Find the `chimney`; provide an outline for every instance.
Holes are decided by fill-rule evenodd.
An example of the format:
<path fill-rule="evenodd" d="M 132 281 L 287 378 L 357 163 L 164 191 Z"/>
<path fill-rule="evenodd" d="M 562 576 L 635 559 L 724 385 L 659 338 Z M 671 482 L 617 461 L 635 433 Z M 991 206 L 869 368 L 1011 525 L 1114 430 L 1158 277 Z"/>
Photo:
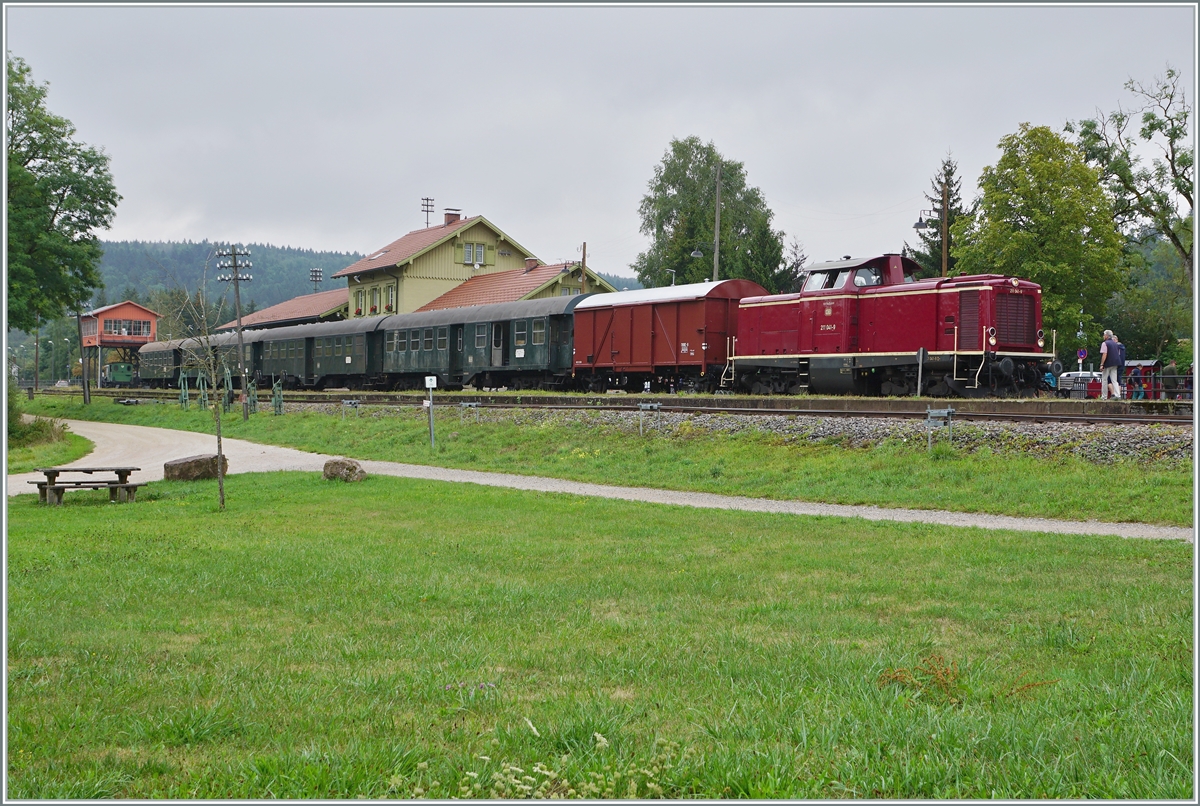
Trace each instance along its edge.
<path fill-rule="evenodd" d="M 525 271 L 528 272 L 538 267 L 538 259 L 535 257 L 525 257 Z"/>
<path fill-rule="evenodd" d="M 449 225 L 458 222 L 461 218 L 461 209 L 455 208 L 444 208 L 444 225 Z"/>

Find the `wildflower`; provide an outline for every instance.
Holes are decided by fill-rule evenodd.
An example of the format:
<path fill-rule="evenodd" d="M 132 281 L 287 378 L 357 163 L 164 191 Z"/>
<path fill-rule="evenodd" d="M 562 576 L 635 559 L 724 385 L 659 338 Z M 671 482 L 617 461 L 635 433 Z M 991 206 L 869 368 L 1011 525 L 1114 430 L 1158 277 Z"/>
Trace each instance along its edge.
<path fill-rule="evenodd" d="M 540 738 L 540 734 L 536 728 L 527 716 L 524 720 L 531 731 L 535 736 Z"/>
<path fill-rule="evenodd" d="M 419 770 L 424 770 L 428 769 L 428 762 L 419 762 L 416 768 Z"/>
<path fill-rule="evenodd" d="M 609 745 L 608 740 L 598 732 L 594 732 L 594 737 L 597 749 L 600 750 L 606 749 Z"/>

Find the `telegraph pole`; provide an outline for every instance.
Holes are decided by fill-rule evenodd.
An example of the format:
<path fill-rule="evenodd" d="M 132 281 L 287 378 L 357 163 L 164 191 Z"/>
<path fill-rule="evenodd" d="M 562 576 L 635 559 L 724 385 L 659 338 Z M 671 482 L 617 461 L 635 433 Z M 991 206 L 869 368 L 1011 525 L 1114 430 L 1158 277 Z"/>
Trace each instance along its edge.
<path fill-rule="evenodd" d="M 83 392 L 83 401 L 85 405 L 90 405 L 90 393 L 88 377 L 88 361 L 83 342 L 83 335 L 81 322 L 82 310 L 77 308 L 77 329 L 79 340 L 81 356 L 81 376 Z M 89 302 L 88 307 L 91 307 Z"/>
<path fill-rule="evenodd" d="M 243 420 L 248 422 L 248 381 L 245 363 L 241 313 L 240 306 L 240 283 L 253 281 L 252 275 L 240 275 L 239 270 L 252 268 L 252 263 L 244 260 L 239 263 L 239 258 L 249 257 L 251 251 L 235 246 L 229 248 L 216 250 L 217 256 L 231 259 L 217 263 L 217 269 L 230 269 L 230 274 L 218 275 L 217 280 L 225 282 L 232 282 L 234 289 L 238 351 L 238 362 L 241 379 L 241 397 Z"/>
<path fill-rule="evenodd" d="M 429 216 L 434 210 L 434 199 L 431 197 L 422 197 L 422 210 L 425 214 L 426 220 L 426 228 L 429 228 Z"/>
<path fill-rule="evenodd" d="M 716 212 L 715 219 L 713 269 L 713 282 L 718 282 L 719 249 L 720 219 L 720 211 L 721 207 L 720 200 L 722 163 L 718 160 L 716 179 Z"/>
<path fill-rule="evenodd" d="M 943 175 L 942 184 L 942 200 L 943 204 L 941 217 L 942 277 L 947 277 L 948 269 L 948 184 Z"/>

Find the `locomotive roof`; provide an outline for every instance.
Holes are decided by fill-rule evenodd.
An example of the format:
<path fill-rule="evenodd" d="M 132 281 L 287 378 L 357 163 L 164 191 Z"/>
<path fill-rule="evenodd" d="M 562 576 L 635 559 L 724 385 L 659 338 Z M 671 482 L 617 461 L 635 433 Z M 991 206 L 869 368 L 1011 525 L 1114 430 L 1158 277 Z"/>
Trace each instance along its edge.
<path fill-rule="evenodd" d="M 765 289 L 752 281 L 741 279 L 729 279 L 715 282 L 708 281 L 701 283 L 659 287 L 603 294 L 590 295 L 576 306 L 577 310 L 654 302 L 683 301 L 713 297 L 737 299 L 741 297 L 767 293 Z"/>
<path fill-rule="evenodd" d="M 919 264 L 909 258 L 894 254 L 884 254 L 861 258 L 852 258 L 834 261 L 829 261 L 813 264 L 803 268 L 803 272 L 825 271 L 855 268 L 880 261 L 885 261 L 891 257 L 900 257 L 905 268 L 915 271 L 921 268 Z"/>

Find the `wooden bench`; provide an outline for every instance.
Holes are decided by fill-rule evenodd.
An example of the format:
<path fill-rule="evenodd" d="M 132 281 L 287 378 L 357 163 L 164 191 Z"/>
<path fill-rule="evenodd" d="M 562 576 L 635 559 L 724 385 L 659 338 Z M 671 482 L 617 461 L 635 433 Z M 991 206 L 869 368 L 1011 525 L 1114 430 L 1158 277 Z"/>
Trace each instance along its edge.
<path fill-rule="evenodd" d="M 136 491 L 141 484 L 128 482 L 130 474 L 141 468 L 125 467 L 91 468 L 59 468 L 38 468 L 46 477 L 46 481 L 32 481 L 28 483 L 37 485 L 40 502 L 61 506 L 64 492 L 69 489 L 108 489 L 110 496 L 110 501 L 118 503 L 132 502 L 136 501 Z M 112 473 L 116 477 L 112 479 L 93 479 L 79 480 L 58 478 L 65 473 L 80 473 L 91 476 L 96 473 Z"/>

